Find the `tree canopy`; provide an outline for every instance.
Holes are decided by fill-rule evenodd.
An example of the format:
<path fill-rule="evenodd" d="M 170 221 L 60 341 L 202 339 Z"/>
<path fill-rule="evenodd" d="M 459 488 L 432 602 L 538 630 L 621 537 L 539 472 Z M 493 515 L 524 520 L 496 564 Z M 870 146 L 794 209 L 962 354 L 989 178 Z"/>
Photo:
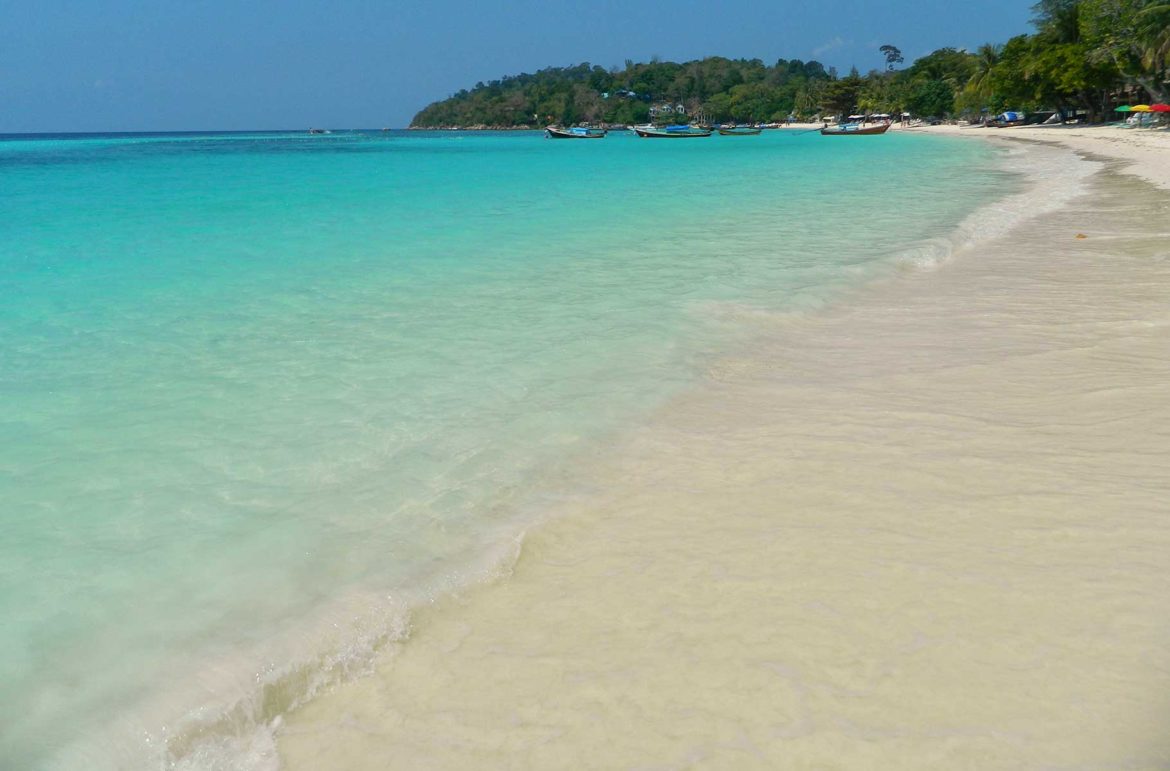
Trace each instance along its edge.
<path fill-rule="evenodd" d="M 505 127 L 580 122 L 622 124 L 702 118 L 712 121 L 782 121 L 791 113 L 803 118 L 832 114 L 909 112 L 922 117 L 970 116 L 1007 109 L 1085 111 L 1093 120 L 1107 116 L 1118 98 L 1170 102 L 1170 3 L 1165 0 L 1040 0 L 1033 8 L 1035 33 L 1019 35 L 1001 44 L 987 43 L 974 52 L 941 47 L 896 71 L 905 58 L 894 44 L 879 47 L 887 68 L 862 75 L 855 68 L 843 77 L 818 62 L 781 59 L 770 65 L 760 60 L 713 57 L 681 63 L 654 60 L 646 64 L 626 60 L 624 67 L 607 69 L 587 63 L 566 67 L 552 67 L 475 85 L 418 112 L 411 124 L 417 127 L 488 125 Z"/>
<path fill-rule="evenodd" d="M 483 83 L 429 106 L 413 117 L 412 126 L 483 125 L 542 125 L 552 121 L 620 123 L 646 122 L 661 106 L 679 107 L 689 116 L 702 114 L 715 121 L 782 120 L 795 111 L 806 112 L 817 109 L 821 87 L 832 78 L 824 66 L 817 61 L 780 60 L 770 66 L 758 59 L 709 58 L 681 63 L 665 61 L 638 63 L 627 61 L 624 68 L 608 70 L 588 63 L 567 67 L 554 67 Z"/>
<path fill-rule="evenodd" d="M 1047 107 L 1065 110 L 1084 110 L 1092 119 L 1104 118 L 1116 98 L 1131 98 L 1137 101 L 1167 102 L 1170 76 L 1170 4 L 1153 0 L 1041 0 L 1033 7 L 1035 34 L 1014 37 L 1004 45 L 993 62 L 981 64 L 977 83 L 969 83 L 966 105 L 981 103 L 993 109 L 1014 106 L 1026 108 Z"/>

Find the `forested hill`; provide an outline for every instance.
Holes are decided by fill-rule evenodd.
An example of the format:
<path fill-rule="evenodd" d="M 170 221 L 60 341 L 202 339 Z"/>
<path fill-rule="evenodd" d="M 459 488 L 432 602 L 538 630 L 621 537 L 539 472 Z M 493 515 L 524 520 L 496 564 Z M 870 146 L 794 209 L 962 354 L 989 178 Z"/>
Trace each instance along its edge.
<path fill-rule="evenodd" d="M 770 67 L 758 59 L 744 60 L 711 57 L 684 63 L 667 62 L 635 63 L 627 61 L 623 70 L 609 70 L 585 63 L 570 67 L 553 67 L 476 85 L 422 110 L 412 119 L 411 127 L 478 126 L 541 126 L 555 122 L 569 125 L 580 122 L 619 124 L 642 123 L 654 117 L 667 118 L 667 110 L 679 115 L 704 115 L 712 120 L 783 120 L 789 113 L 816 110 L 823 85 L 833 76 L 817 61 L 780 60 Z"/>
<path fill-rule="evenodd" d="M 1047 109 L 1096 121 L 1113 118 L 1117 105 L 1170 103 L 1170 3 L 1165 0 L 1040 0 L 1033 6 L 1035 34 L 1018 35 L 1004 44 L 985 43 L 974 52 L 941 47 L 899 70 L 904 59 L 895 45 L 880 46 L 887 68 L 862 75 L 855 70 L 842 77 L 816 61 L 780 60 L 770 67 L 759 60 L 712 57 L 680 64 L 672 62 L 632 63 L 609 70 L 586 63 L 566 68 L 552 68 L 474 86 L 421 111 L 412 121 L 412 127 L 540 127 L 548 124 L 674 122 L 691 120 L 777 122 L 794 113 L 800 118 L 858 112 L 977 118 L 1006 109 L 1036 111 Z"/>

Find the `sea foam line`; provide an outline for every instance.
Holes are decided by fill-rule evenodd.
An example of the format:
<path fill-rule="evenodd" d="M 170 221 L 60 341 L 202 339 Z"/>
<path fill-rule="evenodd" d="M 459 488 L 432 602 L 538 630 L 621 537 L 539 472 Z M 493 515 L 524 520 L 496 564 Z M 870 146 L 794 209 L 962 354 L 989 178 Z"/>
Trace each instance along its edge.
<path fill-rule="evenodd" d="M 200 668 L 203 674 L 192 689 L 181 675 L 167 694 L 110 721 L 60 754 L 53 768 L 93 768 L 152 767 L 183 770 L 250 769 L 265 771 L 279 767 L 274 741 L 285 714 L 337 684 L 370 673 L 377 657 L 410 637 L 411 612 L 444 596 L 509 575 L 523 545 L 523 533 L 513 537 L 500 533 L 499 546 L 460 569 L 450 568 L 422 584 L 425 588 L 395 596 L 362 591 L 338 599 L 317 619 L 300 625 L 261 653 L 245 650 Z M 927 240 L 899 254 L 898 262 L 924 268 L 935 267 L 959 250 L 1003 234 L 1031 217 L 1057 209 L 1083 191 L 1083 182 L 1096 170 L 1097 164 L 1079 162 L 1067 151 L 1039 147 L 1024 149 L 1013 147 L 1006 151 L 1006 161 L 1036 180 L 1021 191 L 971 213 L 947 238 Z M 283 663 L 256 669 L 256 662 L 275 659 Z M 1061 180 L 1060 184 L 1044 184 L 1044 177 Z"/>
<path fill-rule="evenodd" d="M 314 619 L 307 620 L 274 640 L 265 640 L 263 655 L 259 650 L 240 651 L 201 665 L 195 678 L 179 672 L 170 688 L 100 724 L 60 750 L 48 763 L 51 771 L 72 771 L 81 767 L 94 771 L 115 771 L 126 768 L 155 768 L 170 771 L 276 771 L 280 766 L 274 742 L 285 715 L 336 685 L 372 673 L 376 659 L 410 638 L 412 614 L 418 609 L 477 585 L 495 582 L 510 575 L 520 555 L 525 535 L 524 530 L 511 537 L 502 535 L 496 546 L 461 562 L 451 561 L 411 589 L 389 594 L 358 590 L 335 600 Z M 257 670 L 257 661 L 271 662 Z"/>
<path fill-rule="evenodd" d="M 976 210 L 962 220 L 952 232 L 943 237 L 922 240 L 894 256 L 900 267 L 916 269 L 934 269 L 958 253 L 1003 236 L 1027 221 L 1058 210 L 1086 191 L 1088 180 L 1104 167 L 1101 163 L 1079 157 L 1070 150 L 1039 143 L 1030 143 L 1026 146 L 997 140 L 1004 152 L 1002 164 L 1004 170 L 1023 177 L 1025 182 L 1023 188 Z"/>
<path fill-rule="evenodd" d="M 425 589 L 395 597 L 356 597 L 337 602 L 324 619 L 309 626 L 342 632 L 324 646 L 325 634 L 307 637 L 318 641 L 317 651 L 288 656 L 285 666 L 269 668 L 254 675 L 246 688 L 240 689 L 231 701 L 210 702 L 145 738 L 144 745 L 163 749 L 156 756 L 161 767 L 178 771 L 218 771 L 222 769 L 246 769 L 250 771 L 277 771 L 276 740 L 284 715 L 330 687 L 371 672 L 377 658 L 409 639 L 412 611 L 477 585 L 493 582 L 510 574 L 522 551 L 524 532 L 512 538 L 501 535 L 501 545 L 461 570 L 448 571 L 425 582 Z M 1085 191 L 1087 180 L 1101 169 L 1101 164 L 1083 159 L 1064 149 L 1037 144 L 1025 147 L 1013 144 L 1004 147 L 1003 169 L 1025 177 L 1023 188 L 971 212 L 946 237 L 923 239 L 893 257 L 898 267 L 933 270 L 957 254 L 1004 235 L 1033 218 L 1059 209 Z"/>

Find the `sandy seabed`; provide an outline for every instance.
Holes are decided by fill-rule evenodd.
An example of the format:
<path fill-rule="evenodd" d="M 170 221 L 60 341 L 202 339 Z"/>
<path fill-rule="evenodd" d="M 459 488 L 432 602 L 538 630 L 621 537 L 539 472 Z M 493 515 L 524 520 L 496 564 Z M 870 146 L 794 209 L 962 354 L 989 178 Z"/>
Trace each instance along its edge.
<path fill-rule="evenodd" d="M 280 763 L 287 769 L 495 768 L 1152 769 L 1170 765 L 1170 195 L 1121 171 L 1138 161 L 1152 179 L 1167 145 L 1121 150 L 1083 130 L 1059 133 L 1061 145 L 1115 158 L 1085 176 L 1042 181 L 1071 187 L 1068 201 L 927 269 L 910 269 L 815 315 L 768 320 L 752 348 L 713 362 L 705 382 L 568 479 L 554 519 L 528 535 L 510 576 L 419 613 L 410 640 L 384 652 L 375 674 L 348 683 L 294 713 L 279 730 Z M 1011 135 L 1052 141 L 1058 133 L 1040 129 Z"/>

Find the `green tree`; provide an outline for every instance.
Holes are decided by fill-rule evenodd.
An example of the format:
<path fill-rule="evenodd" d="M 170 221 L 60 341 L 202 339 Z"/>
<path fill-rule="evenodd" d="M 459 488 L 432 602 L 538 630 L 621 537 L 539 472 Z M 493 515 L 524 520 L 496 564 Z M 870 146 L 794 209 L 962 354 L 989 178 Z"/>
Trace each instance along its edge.
<path fill-rule="evenodd" d="M 855 68 L 847 77 L 827 83 L 821 95 L 821 106 L 824 111 L 836 115 L 848 115 L 856 109 L 863 87 L 863 81 Z"/>
<path fill-rule="evenodd" d="M 988 74 L 986 80 L 986 87 L 993 96 L 990 101 L 990 106 L 997 110 L 1007 108 L 1029 109 L 1035 106 L 1038 99 L 1036 86 L 1029 74 L 1034 56 L 1034 38 L 1028 35 L 1020 35 L 1009 40 L 1002 48 L 996 63 Z"/>
<path fill-rule="evenodd" d="M 900 64 L 904 62 L 904 58 L 900 49 L 891 45 L 887 44 L 880 46 L 879 51 L 884 55 L 886 62 L 886 67 L 887 71 L 893 71 L 896 64 Z"/>
<path fill-rule="evenodd" d="M 953 88 L 941 80 L 922 80 L 915 85 L 908 96 L 907 105 L 910 111 L 918 115 L 939 117 L 951 114 L 954 110 L 955 92 Z"/>
<path fill-rule="evenodd" d="M 1152 100 L 1165 102 L 1170 96 L 1166 82 L 1170 75 L 1170 14 L 1165 4 L 1148 0 L 1081 0 L 1078 7 L 1079 30 L 1095 59 L 1111 63 L 1126 80 L 1144 89 Z"/>
<path fill-rule="evenodd" d="M 1003 46 L 997 44 L 987 43 L 980 46 L 975 55 L 974 70 L 966 86 L 982 97 L 986 98 L 992 95 L 992 73 L 995 67 L 999 63 Z"/>
<path fill-rule="evenodd" d="M 725 93 L 718 93 L 713 95 L 703 103 L 702 110 L 711 120 L 720 122 L 733 119 L 731 104 L 731 96 Z"/>

